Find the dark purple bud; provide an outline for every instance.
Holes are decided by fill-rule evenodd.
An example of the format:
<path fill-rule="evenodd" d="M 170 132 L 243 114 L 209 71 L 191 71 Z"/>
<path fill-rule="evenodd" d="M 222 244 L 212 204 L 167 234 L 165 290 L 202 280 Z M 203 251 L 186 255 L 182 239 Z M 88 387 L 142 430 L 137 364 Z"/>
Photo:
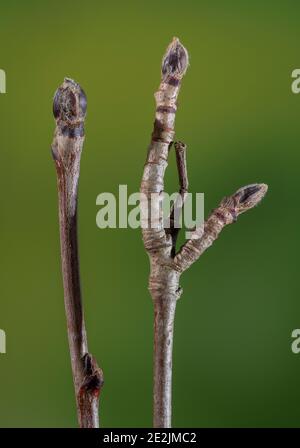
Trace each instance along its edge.
<path fill-rule="evenodd" d="M 261 189 L 260 185 L 256 184 L 244 188 L 240 197 L 239 200 L 240 203 L 243 203 L 250 199 L 250 197 L 254 195 L 256 193 Z"/>
<path fill-rule="evenodd" d="M 241 188 L 233 196 L 235 204 L 235 208 L 238 215 L 249 209 L 256 206 L 263 198 L 268 190 L 268 186 L 265 184 L 252 184 Z"/>
<path fill-rule="evenodd" d="M 184 46 L 180 42 L 178 38 L 174 38 L 170 45 L 168 47 L 163 59 L 162 64 L 162 73 L 163 79 L 173 78 L 177 78 L 181 79 L 185 73 L 187 69 L 189 61 L 188 53 Z"/>
<path fill-rule="evenodd" d="M 86 113 L 87 103 L 86 96 L 82 88 L 76 82 L 69 78 L 65 78 L 64 82 L 57 90 L 54 97 L 53 106 L 53 113 L 56 120 L 63 122 L 65 126 L 75 126 L 84 120 Z"/>

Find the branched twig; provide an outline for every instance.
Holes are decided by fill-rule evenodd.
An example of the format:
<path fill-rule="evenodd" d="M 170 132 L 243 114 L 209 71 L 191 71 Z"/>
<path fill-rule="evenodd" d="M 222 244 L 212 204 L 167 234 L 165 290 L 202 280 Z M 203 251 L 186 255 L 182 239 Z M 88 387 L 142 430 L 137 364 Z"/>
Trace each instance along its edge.
<path fill-rule="evenodd" d="M 162 210 L 162 205 L 164 185 L 164 175 L 167 164 L 169 150 L 173 141 L 176 104 L 181 82 L 188 66 L 188 56 L 187 52 L 178 39 L 174 38 L 163 59 L 161 84 L 158 91 L 155 95 L 156 103 L 156 113 L 151 143 L 148 152 L 141 185 L 141 219 L 144 245 L 150 258 L 150 267 L 149 288 L 154 304 L 154 422 L 154 427 L 171 427 L 171 398 L 173 333 L 176 302 L 182 291 L 179 285 L 180 274 L 185 270 L 209 247 L 218 236 L 224 226 L 235 221 L 238 215 L 250 209 L 260 202 L 267 190 L 267 186 L 263 184 L 254 184 L 242 188 L 233 195 L 223 199 L 218 208 L 214 210 L 204 225 L 194 230 L 191 237 L 176 254 L 176 242 L 178 230 L 174 224 L 175 203 L 170 214 L 170 227 L 165 229 Z M 179 142 L 175 146 L 180 188 L 180 194 L 183 200 L 188 187 L 186 164 L 186 146 Z"/>
<path fill-rule="evenodd" d="M 56 128 L 52 148 L 52 152 L 56 168 L 59 204 L 59 216 L 64 297 L 73 377 L 75 389 L 78 419 L 80 427 L 87 428 L 99 427 L 98 404 L 100 391 L 103 383 L 103 375 L 94 358 L 88 352 L 87 340 L 82 305 L 80 285 L 77 234 L 77 197 L 81 155 L 84 138 L 84 122 L 86 111 L 86 97 L 80 86 L 71 79 L 65 79 L 64 83 L 58 88 L 54 98 L 53 111 L 56 122 Z"/>

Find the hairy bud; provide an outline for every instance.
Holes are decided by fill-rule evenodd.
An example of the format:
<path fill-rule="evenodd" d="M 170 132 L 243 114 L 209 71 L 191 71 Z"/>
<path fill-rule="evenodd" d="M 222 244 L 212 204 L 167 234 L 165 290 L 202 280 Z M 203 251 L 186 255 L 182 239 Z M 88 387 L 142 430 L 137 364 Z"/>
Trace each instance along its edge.
<path fill-rule="evenodd" d="M 265 195 L 267 193 L 268 187 L 266 184 L 250 184 L 239 189 L 231 196 L 227 197 L 223 199 L 220 205 L 221 207 L 229 210 L 237 216 L 258 205 Z"/>
<path fill-rule="evenodd" d="M 264 197 L 267 192 L 268 188 L 267 184 L 252 184 L 247 186 L 243 187 L 236 192 L 234 196 L 237 202 L 236 208 L 237 210 L 237 214 L 240 214 L 254 207 L 259 204 Z"/>
<path fill-rule="evenodd" d="M 169 79 L 167 78 L 173 77 L 179 79 L 181 79 L 185 73 L 187 69 L 189 61 L 188 53 L 184 46 L 180 42 L 178 38 L 173 38 L 173 40 L 168 47 L 166 52 L 163 58 L 162 65 L 162 76 L 164 80 Z"/>
<path fill-rule="evenodd" d="M 80 85 L 71 79 L 65 78 L 64 82 L 57 90 L 54 97 L 53 106 L 53 113 L 59 129 L 63 135 L 67 135 L 70 137 L 75 137 L 83 134 L 83 124 L 86 113 L 87 103 L 86 95 Z"/>

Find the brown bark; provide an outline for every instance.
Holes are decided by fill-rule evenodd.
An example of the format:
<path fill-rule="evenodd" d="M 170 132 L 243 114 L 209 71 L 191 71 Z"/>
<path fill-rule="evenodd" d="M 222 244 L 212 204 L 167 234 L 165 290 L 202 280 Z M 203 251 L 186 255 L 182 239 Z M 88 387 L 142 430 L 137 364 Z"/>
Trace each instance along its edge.
<path fill-rule="evenodd" d="M 99 426 L 98 403 L 103 381 L 103 373 L 92 356 L 88 351 L 87 339 L 82 305 L 80 281 L 77 233 L 77 206 L 78 184 L 80 169 L 80 161 L 84 138 L 84 121 L 86 110 L 86 100 L 85 95 L 80 86 L 70 79 L 66 79 L 55 94 L 53 111 L 56 121 L 56 128 L 52 148 L 52 152 L 56 168 L 59 204 L 59 217 L 64 297 L 71 362 L 76 399 L 79 426 L 83 428 L 94 428 Z"/>

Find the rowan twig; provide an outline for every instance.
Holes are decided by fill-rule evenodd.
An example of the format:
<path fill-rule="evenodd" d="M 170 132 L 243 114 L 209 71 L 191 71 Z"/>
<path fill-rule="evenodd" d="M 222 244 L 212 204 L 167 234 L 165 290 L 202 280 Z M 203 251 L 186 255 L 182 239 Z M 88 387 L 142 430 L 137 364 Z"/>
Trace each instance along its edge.
<path fill-rule="evenodd" d="M 188 54 L 177 38 L 174 38 L 163 59 L 161 84 L 158 91 L 155 95 L 156 103 L 156 113 L 151 143 L 148 152 L 141 185 L 141 216 L 143 239 L 144 245 L 150 259 L 149 289 L 154 303 L 154 388 L 153 422 L 154 427 L 171 427 L 172 353 L 174 322 L 176 303 L 182 292 L 179 282 L 181 273 L 189 267 L 212 243 L 217 237 L 225 225 L 235 221 L 238 215 L 257 205 L 267 191 L 267 186 L 263 184 L 255 184 L 244 187 L 228 198 L 224 198 L 217 209 L 213 211 L 204 225 L 194 230 L 191 237 L 176 254 L 176 242 L 178 231 L 174 225 L 174 214 L 176 210 L 176 202 L 170 212 L 170 228 L 165 229 L 162 210 L 162 205 L 164 185 L 164 175 L 167 165 L 168 155 L 174 136 L 174 127 L 176 108 L 176 103 L 182 79 L 188 66 Z M 180 194 L 183 200 L 188 187 L 186 163 L 186 146 L 179 142 L 175 146 L 180 189 Z"/>
<path fill-rule="evenodd" d="M 53 106 L 53 111 L 56 122 L 56 126 L 52 148 L 52 152 L 56 168 L 59 205 L 59 218 L 64 296 L 70 352 L 79 426 L 83 428 L 94 428 L 99 427 L 98 405 L 99 396 L 103 381 L 103 375 L 95 360 L 88 351 L 87 339 L 82 305 L 79 270 L 79 264 L 77 234 L 77 197 L 81 155 L 84 139 L 84 122 L 86 111 L 86 97 L 80 86 L 72 80 L 66 78 L 55 94 Z"/>

